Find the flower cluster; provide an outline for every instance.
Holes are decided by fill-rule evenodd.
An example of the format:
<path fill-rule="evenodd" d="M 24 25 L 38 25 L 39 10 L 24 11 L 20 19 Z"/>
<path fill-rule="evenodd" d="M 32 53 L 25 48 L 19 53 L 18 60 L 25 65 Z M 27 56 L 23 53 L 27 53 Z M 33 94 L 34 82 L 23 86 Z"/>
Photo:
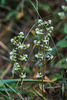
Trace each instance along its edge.
<path fill-rule="evenodd" d="M 21 69 L 19 63 L 15 62 L 14 64 L 12 73 L 15 73 L 13 72 Z"/>
<path fill-rule="evenodd" d="M 38 28 L 35 29 L 36 35 L 40 36 L 40 40 L 34 40 L 34 44 L 35 46 L 39 46 L 40 47 L 40 51 L 36 54 L 35 53 L 35 57 L 38 59 L 42 59 L 41 60 L 42 63 L 44 59 L 44 54 L 50 51 L 52 51 L 52 49 L 49 45 L 49 44 L 51 33 L 53 30 L 53 26 L 51 26 L 52 21 L 51 20 L 45 21 L 44 21 L 41 19 L 39 19 L 38 22 Z M 49 53 L 48 54 L 46 57 L 48 60 L 52 60 L 53 59 L 53 55 Z M 41 73 L 37 73 L 37 76 L 35 77 L 40 78 L 42 77 L 42 74 Z"/>
<path fill-rule="evenodd" d="M 10 55 L 10 59 L 14 61 L 16 61 L 16 50 L 14 49 L 9 53 Z"/>
<path fill-rule="evenodd" d="M 23 53 L 26 49 L 30 47 L 30 44 L 24 44 L 23 40 L 24 38 L 24 33 L 22 32 L 20 32 L 18 36 L 15 36 L 15 37 L 11 39 L 11 42 L 14 46 L 15 44 L 15 49 L 14 49 L 8 54 L 10 54 L 10 58 L 13 62 L 14 60 L 14 66 L 12 72 L 14 73 L 16 71 L 22 70 L 22 68 L 20 62 L 24 63 L 22 62 L 27 61 L 28 55 L 27 54 L 23 54 Z M 23 74 L 21 71 L 21 75 L 18 75 L 22 78 L 26 78 L 25 77 L 26 74 Z"/>
<path fill-rule="evenodd" d="M 50 35 L 53 30 L 53 26 L 48 26 L 50 25 L 52 21 L 50 20 L 42 22 L 44 21 L 41 19 L 38 20 L 38 25 L 41 26 L 45 25 L 44 29 L 45 27 L 45 30 L 43 29 L 36 28 L 35 30 L 37 35 L 41 35 L 41 37 L 44 37 L 40 39 L 42 40 L 34 40 L 34 45 L 41 46 L 42 49 L 43 47 L 44 46 L 44 51 L 51 51 L 52 49 L 49 45 Z M 43 52 L 38 52 L 38 54 L 35 54 L 35 57 L 41 59 L 43 59 Z M 49 60 L 53 58 L 53 55 L 50 54 L 47 56 L 48 60 Z M 47 31 L 47 34 L 45 34 L 45 31 Z M 43 44 L 44 44 L 44 45 L 43 45 Z"/>

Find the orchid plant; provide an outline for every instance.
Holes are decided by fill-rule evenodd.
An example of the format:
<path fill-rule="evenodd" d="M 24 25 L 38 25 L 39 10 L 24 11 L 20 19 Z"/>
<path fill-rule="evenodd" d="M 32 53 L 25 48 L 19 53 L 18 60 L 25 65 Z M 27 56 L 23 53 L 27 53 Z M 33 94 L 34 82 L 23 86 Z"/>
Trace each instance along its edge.
<path fill-rule="evenodd" d="M 39 40 L 34 40 L 34 46 L 39 48 L 39 50 L 37 54 L 35 54 L 35 58 L 40 59 L 42 64 L 42 69 L 41 67 L 42 71 L 41 69 L 40 73 L 37 72 L 36 78 L 41 78 L 42 80 L 42 86 L 43 88 L 43 84 L 44 74 L 45 68 L 46 60 L 49 61 L 47 60 L 52 60 L 54 56 L 50 53 L 45 57 L 47 58 L 44 57 L 46 53 L 52 50 L 51 46 L 49 45 L 50 39 L 51 34 L 53 30 L 53 26 L 51 26 L 52 21 L 51 20 L 45 21 L 44 21 L 41 19 L 39 19 L 38 22 L 38 26 L 35 30 L 37 36 L 39 36 Z M 20 32 L 18 36 L 15 36 L 15 37 L 11 39 L 11 42 L 14 46 L 15 44 L 15 49 L 13 49 L 10 53 L 10 58 L 14 63 L 13 69 L 12 72 L 13 74 L 18 71 L 19 73 L 19 77 L 21 80 L 21 84 L 22 82 L 22 80 L 26 77 L 26 73 L 23 73 L 22 64 L 27 61 L 28 57 L 28 54 L 24 54 L 24 51 L 30 47 L 30 44 L 24 44 L 24 40 L 23 42 L 24 37 L 24 33 L 22 32 Z"/>
<path fill-rule="evenodd" d="M 10 53 L 10 58 L 14 63 L 13 69 L 12 72 L 13 74 L 18 71 L 19 72 L 19 76 L 21 79 L 21 80 L 25 78 L 26 77 L 26 73 L 23 73 L 22 66 L 23 63 L 27 61 L 28 57 L 28 54 L 24 54 L 24 51 L 30 47 L 30 44 L 24 44 L 23 40 L 24 38 L 24 33 L 22 32 L 20 32 L 18 36 L 15 36 L 15 37 L 11 39 L 11 42 L 14 46 L 15 44 L 15 49 L 13 49 Z"/>

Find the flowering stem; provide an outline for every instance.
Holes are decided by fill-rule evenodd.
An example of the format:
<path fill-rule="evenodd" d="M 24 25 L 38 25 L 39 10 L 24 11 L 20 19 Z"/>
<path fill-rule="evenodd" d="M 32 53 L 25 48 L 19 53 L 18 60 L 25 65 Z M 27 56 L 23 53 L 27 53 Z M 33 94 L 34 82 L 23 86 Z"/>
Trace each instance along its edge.
<path fill-rule="evenodd" d="M 42 65 L 43 63 L 42 68 L 42 96 L 43 94 L 43 85 L 44 75 L 44 71 L 45 67 L 44 69 L 45 62 L 44 55 L 45 55 L 44 46 L 44 41 L 43 44 L 43 56 Z M 43 34 L 43 38 L 44 40 L 44 36 Z"/>

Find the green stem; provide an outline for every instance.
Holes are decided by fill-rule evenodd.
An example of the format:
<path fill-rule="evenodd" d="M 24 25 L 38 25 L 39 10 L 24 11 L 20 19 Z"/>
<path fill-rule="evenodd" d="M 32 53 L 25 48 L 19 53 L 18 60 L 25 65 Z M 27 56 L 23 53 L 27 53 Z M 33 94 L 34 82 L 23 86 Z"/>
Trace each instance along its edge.
<path fill-rule="evenodd" d="M 43 86 L 44 74 L 44 68 L 45 70 L 44 65 L 45 65 L 44 56 L 45 55 L 44 48 L 44 42 L 43 45 L 43 56 L 42 65 L 43 63 L 42 68 L 42 96 L 43 94 Z"/>
<path fill-rule="evenodd" d="M 45 67 L 44 69 L 45 61 L 44 57 L 45 53 L 45 48 L 44 47 L 45 45 L 43 41 L 43 54 L 42 67 L 42 96 L 43 94 L 43 83 L 44 77 L 44 73 Z M 43 28 L 43 34 L 44 32 L 46 30 Z M 42 38 L 44 41 L 44 34 L 43 35 L 43 38 Z"/>
<path fill-rule="evenodd" d="M 3 83 L 10 83 L 21 82 L 21 79 L 8 79 L 6 80 L 0 80 L 0 84 Z M 41 82 L 42 84 L 42 80 L 30 79 L 23 79 L 23 82 L 37 82 L 35 83 L 39 82 L 37 83 Z M 48 80 L 43 80 L 43 83 L 48 82 Z M 52 82 L 54 81 L 49 81 Z"/>

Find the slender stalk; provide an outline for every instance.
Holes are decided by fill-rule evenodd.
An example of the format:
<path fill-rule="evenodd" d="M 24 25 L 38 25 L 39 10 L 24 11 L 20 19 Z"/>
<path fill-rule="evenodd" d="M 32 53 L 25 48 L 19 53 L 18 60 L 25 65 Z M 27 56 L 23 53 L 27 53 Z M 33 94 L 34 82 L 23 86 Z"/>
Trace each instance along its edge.
<path fill-rule="evenodd" d="M 0 80 L 0 84 L 3 83 L 10 83 L 21 82 L 21 79 L 8 79 L 6 80 Z M 37 79 L 23 79 L 23 82 L 37 82 L 35 83 L 39 82 L 37 83 L 41 82 L 42 84 L 42 80 L 37 80 L 39 79 L 35 80 Z M 55 81 L 52 80 L 43 80 L 43 83 L 47 83 L 49 81 L 51 83 Z"/>
<path fill-rule="evenodd" d="M 43 41 L 43 54 L 42 67 L 42 96 L 43 94 L 43 88 L 44 82 L 43 84 L 44 76 L 45 65 L 45 61 L 44 57 L 45 53 L 45 45 Z M 45 30 L 43 26 L 42 28 L 43 30 L 43 34 Z M 44 33 L 42 39 L 44 40 Z"/>
<path fill-rule="evenodd" d="M 42 96 L 43 94 L 43 85 L 44 75 L 44 71 L 45 67 L 44 69 L 45 62 L 44 57 L 45 53 L 44 48 L 44 42 L 43 45 L 43 55 L 42 66 Z M 44 36 L 43 37 L 44 39 Z"/>

